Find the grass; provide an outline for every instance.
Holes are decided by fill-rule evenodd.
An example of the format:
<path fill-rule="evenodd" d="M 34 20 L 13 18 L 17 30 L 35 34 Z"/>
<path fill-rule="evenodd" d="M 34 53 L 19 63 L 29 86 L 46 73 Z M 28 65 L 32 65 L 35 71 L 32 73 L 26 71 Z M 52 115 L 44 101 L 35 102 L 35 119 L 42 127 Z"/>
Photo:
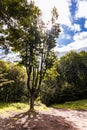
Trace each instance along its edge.
<path fill-rule="evenodd" d="M 29 109 L 29 105 L 26 103 L 0 103 L 0 113 L 2 113 L 8 111 L 21 111 L 28 110 Z"/>
<path fill-rule="evenodd" d="M 64 104 L 56 104 L 52 105 L 52 107 L 57 108 L 67 109 L 74 110 L 87 110 L 87 99 L 83 100 L 73 101 L 62 103 Z"/>
<path fill-rule="evenodd" d="M 62 104 L 56 104 L 52 105 L 52 107 L 57 108 L 67 109 L 76 110 L 87 110 L 87 99 L 83 100 L 76 101 L 66 102 Z M 17 111 L 15 112 L 24 111 L 28 111 L 29 109 L 29 104 L 27 103 L 0 103 L 0 113 L 2 113 L 10 111 Z M 43 104 L 40 102 L 36 102 L 35 105 L 35 109 L 38 110 L 42 110 L 40 111 L 45 110 L 49 110 L 49 108 L 48 108 Z"/>
<path fill-rule="evenodd" d="M 22 103 L 18 102 L 20 103 L 0 103 L 0 113 L 2 113 L 10 111 L 17 111 L 15 112 L 24 111 L 28 111 L 29 109 L 29 104 L 27 103 Z M 39 102 L 38 102 L 36 103 L 35 104 L 35 110 L 48 110 L 48 108 L 43 104 Z"/>

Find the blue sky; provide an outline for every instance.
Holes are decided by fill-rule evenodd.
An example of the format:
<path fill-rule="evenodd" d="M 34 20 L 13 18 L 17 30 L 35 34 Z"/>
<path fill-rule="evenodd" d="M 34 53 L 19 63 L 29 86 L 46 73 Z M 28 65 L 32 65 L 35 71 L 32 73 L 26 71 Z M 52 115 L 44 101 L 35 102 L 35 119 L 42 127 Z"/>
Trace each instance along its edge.
<path fill-rule="evenodd" d="M 43 16 L 43 20 L 47 22 L 51 17 L 51 11 L 54 6 L 57 8 L 59 16 L 59 18 L 57 22 L 59 23 L 61 28 L 61 32 L 57 41 L 57 48 L 56 46 L 55 50 L 61 53 L 58 55 L 62 55 L 72 50 L 79 51 L 83 50 L 87 50 L 87 0 L 45 0 L 34 0 L 37 6 L 42 10 Z"/>
<path fill-rule="evenodd" d="M 87 0 L 34 0 L 36 5 L 41 9 L 42 13 L 42 18 L 47 24 L 51 17 L 51 11 L 54 6 L 57 8 L 59 16 L 57 22 L 60 24 L 61 32 L 58 39 L 57 40 L 57 45 L 55 49 L 55 51 L 60 52 L 58 53 L 59 57 L 72 50 L 78 51 L 85 50 L 87 51 Z M 10 55 L 11 57 L 9 58 L 13 58 L 13 55 L 15 58 L 15 54 L 11 55 Z M 50 28 L 50 25 L 48 25 L 48 28 Z M 27 0 L 29 1 L 31 0 Z"/>

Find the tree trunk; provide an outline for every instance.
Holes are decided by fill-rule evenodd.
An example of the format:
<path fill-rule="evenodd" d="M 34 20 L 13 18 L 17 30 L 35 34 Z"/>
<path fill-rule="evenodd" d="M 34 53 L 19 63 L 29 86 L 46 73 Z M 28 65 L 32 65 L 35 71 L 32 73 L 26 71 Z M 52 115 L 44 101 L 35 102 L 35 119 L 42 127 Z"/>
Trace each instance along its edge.
<path fill-rule="evenodd" d="M 34 94 L 31 94 L 30 101 L 30 111 L 33 111 L 34 109 L 34 104 L 35 98 Z"/>

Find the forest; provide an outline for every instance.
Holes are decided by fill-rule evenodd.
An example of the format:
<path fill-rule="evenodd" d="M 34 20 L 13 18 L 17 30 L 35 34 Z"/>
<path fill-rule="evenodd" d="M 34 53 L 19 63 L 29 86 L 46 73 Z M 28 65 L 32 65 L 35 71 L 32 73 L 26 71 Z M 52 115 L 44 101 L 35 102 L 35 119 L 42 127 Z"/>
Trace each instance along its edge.
<path fill-rule="evenodd" d="M 36 98 L 39 96 L 41 101 L 48 106 L 56 103 L 62 103 L 68 101 L 72 101 L 84 99 L 87 99 L 87 52 L 83 51 L 78 53 L 73 51 L 70 52 L 63 56 L 59 59 L 56 57 L 55 61 L 53 62 L 53 66 L 49 69 L 48 69 L 42 82 L 41 90 L 40 90 L 39 94 Z M 0 102 L 25 102 L 29 100 L 27 85 L 26 83 L 27 79 L 26 69 L 21 65 L 11 63 L 1 60 L 0 63 Z"/>

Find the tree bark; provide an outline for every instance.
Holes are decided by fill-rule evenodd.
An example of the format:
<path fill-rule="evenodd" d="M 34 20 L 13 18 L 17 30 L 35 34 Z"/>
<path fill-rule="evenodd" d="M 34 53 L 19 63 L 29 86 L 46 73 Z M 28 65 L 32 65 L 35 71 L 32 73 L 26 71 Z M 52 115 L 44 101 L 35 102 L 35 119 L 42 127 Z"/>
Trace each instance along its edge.
<path fill-rule="evenodd" d="M 34 110 L 34 106 L 35 96 L 34 94 L 31 94 L 30 101 L 30 111 L 33 111 Z"/>

